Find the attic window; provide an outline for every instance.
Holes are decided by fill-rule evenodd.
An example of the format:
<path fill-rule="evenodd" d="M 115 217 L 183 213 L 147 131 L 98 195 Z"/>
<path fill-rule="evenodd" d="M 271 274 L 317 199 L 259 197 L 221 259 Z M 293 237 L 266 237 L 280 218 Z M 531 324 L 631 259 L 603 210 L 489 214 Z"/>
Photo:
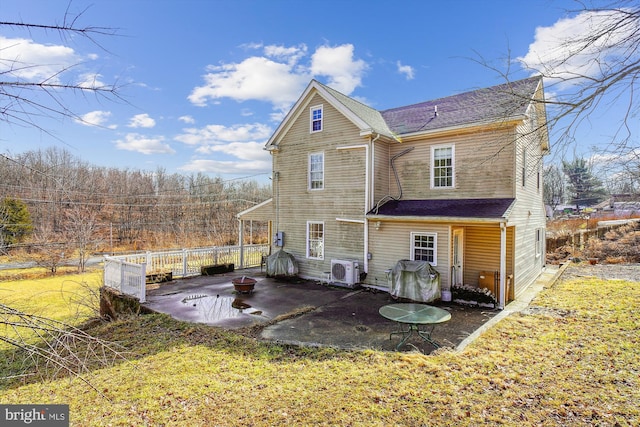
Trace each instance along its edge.
<path fill-rule="evenodd" d="M 315 106 L 310 108 L 310 133 L 318 132 L 322 131 L 323 125 L 323 105 Z"/>

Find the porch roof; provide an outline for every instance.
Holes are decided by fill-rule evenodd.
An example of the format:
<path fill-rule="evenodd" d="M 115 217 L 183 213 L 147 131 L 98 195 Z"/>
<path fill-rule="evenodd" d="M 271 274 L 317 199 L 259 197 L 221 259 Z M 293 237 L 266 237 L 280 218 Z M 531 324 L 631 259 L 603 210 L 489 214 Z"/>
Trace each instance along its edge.
<path fill-rule="evenodd" d="M 417 218 L 422 217 L 431 219 L 446 218 L 453 218 L 483 220 L 498 220 L 507 218 L 512 205 L 515 200 L 514 198 L 492 198 L 490 199 L 437 199 L 415 200 L 391 200 L 367 213 L 367 216 L 371 218 L 382 217 L 388 218 L 395 217 L 405 218 L 410 217 Z"/>

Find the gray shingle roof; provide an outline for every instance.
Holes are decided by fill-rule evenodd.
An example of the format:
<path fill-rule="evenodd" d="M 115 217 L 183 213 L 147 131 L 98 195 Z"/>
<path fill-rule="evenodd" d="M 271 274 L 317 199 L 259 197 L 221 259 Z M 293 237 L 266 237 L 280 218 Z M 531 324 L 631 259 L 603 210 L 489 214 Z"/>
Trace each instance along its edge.
<path fill-rule="evenodd" d="M 386 135 L 391 136 L 392 133 L 380 112 L 325 85 L 316 81 L 317 84 L 326 90 L 338 101 L 369 125 L 372 131 Z"/>
<path fill-rule="evenodd" d="M 524 115 L 540 83 L 541 77 L 532 77 L 526 79 L 464 93 L 416 104 L 382 111 L 381 114 L 391 131 L 399 135 L 458 126 L 469 124 L 494 122 Z"/>

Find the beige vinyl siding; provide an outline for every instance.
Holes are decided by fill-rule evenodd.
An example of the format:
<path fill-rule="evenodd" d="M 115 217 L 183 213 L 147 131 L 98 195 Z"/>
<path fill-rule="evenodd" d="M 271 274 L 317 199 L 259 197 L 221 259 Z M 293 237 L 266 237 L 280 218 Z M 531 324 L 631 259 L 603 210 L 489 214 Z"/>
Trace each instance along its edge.
<path fill-rule="evenodd" d="M 409 147 L 414 147 L 413 151 L 398 158 L 395 162 L 400 178 L 404 199 L 488 198 L 513 197 L 513 151 L 510 147 L 511 132 L 507 130 L 487 130 L 442 137 L 436 137 L 414 141 L 409 141 L 391 147 L 390 157 Z M 455 149 L 454 165 L 455 181 L 455 188 L 440 188 L 432 189 L 430 184 L 431 158 L 431 146 L 454 145 Z M 397 194 L 398 190 L 394 179 L 390 179 L 391 194 Z"/>
<path fill-rule="evenodd" d="M 322 278 L 323 272 L 329 271 L 331 258 L 345 258 L 363 260 L 366 152 L 365 148 L 341 149 L 337 147 L 360 145 L 366 142 L 365 138 L 360 137 L 358 128 L 319 96 L 315 95 L 301 106 L 301 111 L 278 145 L 279 150 L 273 154 L 274 172 L 279 172 L 279 178 L 274 184 L 274 218 L 278 218 L 278 224 L 274 224 L 274 231 L 282 231 L 286 234 L 284 250 L 293 254 L 298 261 L 301 277 Z M 320 221 L 324 223 L 324 260 L 311 260 L 306 258 L 306 221 Z M 324 188 L 320 190 L 308 190 L 308 153 L 324 153 Z M 323 131 L 314 133 L 309 133 L 309 107 L 323 104 Z M 335 219 L 340 218 L 362 223 L 340 222 Z"/>
<path fill-rule="evenodd" d="M 379 230 L 375 230 L 375 221 L 371 221 L 370 226 L 370 251 L 373 257 L 369 262 L 369 273 L 365 283 L 377 286 L 387 286 L 387 276 L 385 271 L 393 268 L 399 260 L 411 258 L 411 233 L 417 232 L 426 233 L 437 233 L 437 266 L 433 267 L 441 274 L 442 283 L 449 283 L 449 244 L 450 238 L 448 225 L 418 222 L 412 223 L 390 222 L 382 222 Z"/>
<path fill-rule="evenodd" d="M 485 271 L 500 271 L 500 252 L 501 234 L 499 224 L 494 226 L 478 226 L 466 227 L 464 233 L 464 246 L 465 250 L 464 261 L 464 283 L 470 285 L 477 286 L 480 272 Z M 507 276 L 513 274 L 513 241 L 514 231 L 513 227 L 508 227 L 506 238 L 506 270 Z"/>
<path fill-rule="evenodd" d="M 516 129 L 518 137 L 515 149 L 516 160 L 514 173 L 517 177 L 514 187 L 517 201 L 509 219 L 509 224 L 517 226 L 514 238 L 516 257 L 514 261 L 515 295 L 519 294 L 537 278 L 541 272 L 545 262 L 544 255 L 536 256 L 536 230 L 545 228 L 546 222 L 542 190 L 542 182 L 538 185 L 537 174 L 542 168 L 543 154 L 541 150 L 539 136 L 534 133 L 532 120 L 526 120 Z M 524 166 L 526 177 L 524 187 L 522 180 L 522 170 Z"/>
<path fill-rule="evenodd" d="M 372 172 L 374 183 L 373 198 L 371 208 L 372 208 L 381 200 L 386 196 L 390 196 L 390 181 L 394 179 L 390 167 L 390 154 L 391 148 L 388 143 L 379 142 L 375 142 L 372 149 L 374 154 L 373 170 Z"/>

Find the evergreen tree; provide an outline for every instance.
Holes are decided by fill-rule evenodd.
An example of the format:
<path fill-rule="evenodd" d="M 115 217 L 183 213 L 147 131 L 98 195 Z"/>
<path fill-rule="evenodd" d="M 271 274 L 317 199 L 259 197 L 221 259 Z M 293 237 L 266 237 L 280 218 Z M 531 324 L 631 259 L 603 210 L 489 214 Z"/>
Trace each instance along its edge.
<path fill-rule="evenodd" d="M 571 202 L 575 204 L 578 210 L 580 206 L 587 206 L 596 204 L 604 199 L 606 195 L 606 190 L 604 189 L 602 181 L 593 175 L 591 167 L 584 158 L 577 158 L 570 162 L 563 161 L 563 170 L 569 181 L 568 192 L 571 197 Z"/>
<path fill-rule="evenodd" d="M 25 203 L 18 199 L 6 197 L 0 205 L 0 246 L 5 249 L 12 245 L 21 242 L 32 233 L 33 228 L 30 214 Z"/>

